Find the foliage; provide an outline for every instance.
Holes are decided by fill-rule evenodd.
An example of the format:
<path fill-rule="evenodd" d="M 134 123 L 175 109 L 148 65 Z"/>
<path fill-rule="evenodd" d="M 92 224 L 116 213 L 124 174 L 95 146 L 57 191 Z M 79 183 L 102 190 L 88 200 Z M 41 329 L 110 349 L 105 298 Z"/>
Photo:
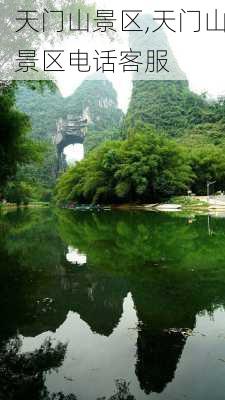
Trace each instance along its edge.
<path fill-rule="evenodd" d="M 50 394 L 45 385 L 45 373 L 59 367 L 63 362 L 65 355 L 67 346 L 58 341 L 54 348 L 50 339 L 46 340 L 41 346 L 40 348 L 30 353 L 20 353 L 22 342 L 18 336 L 0 349 L 0 359 L 1 383 L 0 394 L 1 398 L 6 398 L 14 400 L 27 399 L 31 397 L 35 400 L 76 400 L 76 396 L 65 396 L 61 393 Z"/>
<path fill-rule="evenodd" d="M 46 141 L 42 141 L 44 142 L 40 142 L 40 148 L 39 159 L 29 164 L 23 165 L 18 168 L 16 176 L 14 179 L 18 181 L 23 181 L 27 183 L 32 189 L 30 196 L 30 200 L 39 201 L 50 201 L 55 183 L 56 177 L 56 167 L 57 161 L 55 148 L 53 144 Z"/>
<path fill-rule="evenodd" d="M 111 82 L 107 80 L 100 80 L 98 75 L 96 75 L 96 80 L 85 80 L 77 89 L 72 96 L 67 99 L 66 108 L 69 114 L 77 113 L 79 115 L 84 114 L 88 120 L 88 126 L 90 131 L 103 131 L 115 128 L 119 128 L 122 120 L 123 115 L 122 111 L 118 107 L 117 94 Z"/>
<path fill-rule="evenodd" d="M 155 129 L 163 131 L 174 137 L 179 144 L 185 147 L 193 173 L 194 178 L 190 187 L 195 194 L 205 194 L 207 181 L 216 181 L 215 190 L 225 190 L 225 160 L 224 156 L 225 144 L 225 99 L 222 97 L 216 100 L 208 99 L 205 94 L 200 96 L 191 92 L 186 81 L 137 81 L 133 83 L 133 91 L 131 100 L 127 115 L 124 124 L 124 128 L 128 136 L 132 136 L 136 131 L 141 122 L 151 124 Z"/>
<path fill-rule="evenodd" d="M 26 205 L 28 204 L 31 197 L 32 189 L 26 182 L 20 181 L 15 181 L 15 180 L 9 183 L 8 183 L 7 187 L 4 192 L 4 198 L 10 203 L 16 203 L 18 207 L 22 204 Z"/>
<path fill-rule="evenodd" d="M 62 98 L 58 90 L 56 90 L 53 92 L 47 88 L 41 92 L 33 90 L 21 84 L 18 87 L 16 94 L 16 101 L 17 107 L 29 116 L 31 121 L 32 127 L 32 136 L 35 138 L 41 139 L 43 140 L 52 136 L 56 129 L 56 122 L 60 115 L 62 111 Z"/>
<path fill-rule="evenodd" d="M 48 182 L 53 179 L 54 173 L 46 175 L 46 172 L 50 172 L 50 167 L 49 162 L 54 170 L 54 163 L 55 151 L 52 145 L 46 142 L 42 142 L 39 140 L 35 140 L 28 134 L 31 129 L 30 121 L 28 116 L 17 109 L 15 104 L 16 100 L 15 94 L 17 89 L 18 82 L 12 82 L 0 92 L 0 111 L 1 127 L 0 150 L 0 197 L 4 196 L 17 204 L 23 203 L 27 203 L 30 198 L 34 189 L 30 186 L 46 186 L 46 190 L 50 190 L 53 184 Z M 43 82 L 38 81 L 26 83 L 32 90 L 43 91 L 45 87 L 52 88 L 55 86 L 50 82 Z M 36 196 L 38 200 L 42 200 L 42 196 Z M 33 176 L 33 183 L 30 178 Z M 45 195 L 43 200 L 46 200 Z"/>
<path fill-rule="evenodd" d="M 122 379 L 118 379 L 115 381 L 116 389 L 116 393 L 109 398 L 108 400 L 136 400 L 134 396 L 131 394 L 129 389 L 130 383 L 128 383 L 124 380 Z M 103 398 L 99 398 L 96 400 L 107 400 L 106 397 L 101 397 Z"/>
<path fill-rule="evenodd" d="M 121 129 L 116 129 L 111 128 L 113 129 L 103 130 L 105 131 L 97 130 L 92 131 L 88 129 L 85 137 L 84 146 L 86 153 L 95 148 L 100 144 L 103 142 L 111 141 L 122 140 L 122 133 Z"/>
<path fill-rule="evenodd" d="M 201 206 L 201 208 L 204 206 L 208 208 L 208 206 L 207 202 L 197 199 L 193 196 L 176 196 L 171 198 L 171 203 L 175 204 L 179 204 L 183 205 L 187 207 L 196 207 Z"/>
<path fill-rule="evenodd" d="M 139 122 L 150 124 L 158 130 L 162 130 L 188 144 L 196 144 L 199 140 L 204 144 L 207 142 L 218 144 L 224 141 L 225 123 L 225 99 L 222 97 L 215 100 L 208 99 L 206 94 L 199 95 L 192 92 L 189 88 L 187 81 L 134 81 L 132 95 L 124 126 L 128 135 L 132 134 L 133 130 Z"/>
<path fill-rule="evenodd" d="M 16 100 L 17 106 L 29 116 L 32 126 L 31 137 L 44 143 L 46 148 L 45 157 L 43 164 L 39 166 L 35 163 L 29 167 L 25 166 L 19 169 L 19 174 L 22 179 L 33 187 L 31 198 L 36 200 L 47 201 L 51 199 L 52 190 L 55 183 L 57 161 L 55 147 L 49 143 L 56 131 L 56 125 L 59 118 L 66 118 L 68 114 L 75 115 L 84 115 L 88 120 L 88 129 L 84 144 L 86 152 L 95 147 L 104 140 L 120 139 L 121 135 L 119 128 L 122 118 L 122 111 L 118 109 L 116 92 L 113 88 L 112 84 L 108 81 L 96 80 L 98 81 L 84 81 L 73 94 L 67 98 L 63 98 L 58 90 L 52 91 L 51 86 L 38 91 L 34 90 L 35 86 L 34 82 L 27 87 L 24 83 L 20 84 L 16 93 Z"/>
<path fill-rule="evenodd" d="M 188 185 L 193 177 L 186 155 L 182 147 L 177 144 L 166 136 L 161 134 L 155 133 L 151 127 L 144 126 L 133 136 L 129 140 L 121 141 L 107 142 L 88 154 L 86 158 L 75 166 L 69 169 L 59 180 L 56 190 L 56 199 L 60 204 L 71 201 L 102 203 L 134 201 L 155 201 L 163 197 L 186 190 Z"/>
<path fill-rule="evenodd" d="M 14 95 L 14 91 L 13 87 L 9 87 L 0 93 L 0 113 L 1 127 L 0 150 L 0 192 L 4 185 L 11 176 L 16 173 L 17 164 L 27 161 L 27 149 L 25 145 L 25 135 L 29 128 L 29 121 L 27 116 L 17 110 L 14 106 L 15 99 Z"/>
<path fill-rule="evenodd" d="M 192 186 L 192 190 L 197 194 L 201 194 L 206 193 L 206 187 L 207 181 L 216 181 L 215 188 L 217 190 L 225 190 L 225 146 L 218 146 L 211 144 L 205 144 L 207 145 L 195 147 L 191 150 L 190 155 L 192 169 L 195 175 L 195 179 Z"/>
<path fill-rule="evenodd" d="M 32 136 L 36 138 L 46 139 L 52 137 L 56 130 L 56 124 L 59 118 L 66 118 L 68 114 L 75 115 L 84 115 L 88 120 L 88 135 L 85 142 L 86 149 L 93 147 L 93 143 L 98 143 L 105 139 L 105 131 L 114 128 L 119 128 L 123 116 L 122 111 L 118 108 L 117 99 L 117 95 L 112 85 L 109 81 L 104 81 L 98 80 L 96 81 L 84 81 L 70 97 L 63 98 L 59 91 L 52 92 L 48 88 L 41 93 L 29 89 L 23 86 L 19 86 L 17 93 L 17 105 L 22 110 L 30 117 L 32 125 Z"/>
<path fill-rule="evenodd" d="M 56 198 L 60 205 L 70 201 L 89 202 L 106 202 L 155 201 L 176 194 L 183 194 L 188 188 L 197 194 L 205 194 L 207 181 L 216 180 L 216 189 L 225 190 L 225 178 L 224 136 L 225 128 L 225 99 L 210 100 L 204 95 L 199 96 L 190 91 L 187 81 L 134 81 L 131 101 L 127 115 L 121 128 L 122 113 L 117 104 L 117 95 L 110 82 L 97 80 L 95 81 L 84 81 L 71 97 L 63 99 L 59 91 L 51 92 L 52 84 L 47 81 L 47 86 L 42 82 L 29 82 L 27 87 L 22 83 L 16 93 L 16 103 L 30 118 L 32 125 L 31 138 L 26 135 L 30 128 L 29 118 L 15 108 L 15 90 L 17 85 L 13 83 L 0 97 L 0 110 L 3 132 L 0 144 L 0 179 L 1 195 L 4 187 L 7 199 L 14 193 L 16 201 L 27 202 L 27 193 L 24 200 L 23 192 L 29 193 L 29 199 L 37 201 L 49 201 L 56 177 L 56 153 L 50 139 L 55 132 L 57 120 L 70 114 L 77 115 L 83 114 L 88 120 L 88 130 L 84 144 L 87 156 L 85 160 L 70 169 L 60 178 L 56 191 Z M 10 178 L 14 180 L 10 186 L 5 185 Z M 174 141 L 165 135 L 174 136 Z M 102 146 L 92 152 L 102 142 Z"/>
<path fill-rule="evenodd" d="M 56 156 L 54 147 L 51 143 L 34 141 L 26 139 L 21 147 L 24 153 L 27 153 L 27 162 L 17 165 L 17 169 L 15 174 L 4 186 L 2 190 L 2 194 L 5 200 L 10 203 L 15 203 L 19 206 L 21 204 L 27 204 L 31 201 L 50 201 L 51 199 L 52 191 L 55 183 L 56 173 Z"/>
<path fill-rule="evenodd" d="M 207 123 L 199 125 L 197 125 L 194 127 L 190 129 L 184 130 L 183 134 L 182 135 L 178 140 L 184 144 L 190 147 L 209 144 L 221 145 L 225 145 L 225 125 L 220 120 L 219 122 L 213 123 Z"/>
<path fill-rule="evenodd" d="M 150 124 L 159 130 L 163 130 L 175 137 L 181 131 L 185 129 L 201 123 L 206 119 L 205 115 L 208 109 L 208 104 L 204 96 L 200 96 L 191 92 L 186 81 L 134 81 L 132 95 L 128 111 L 125 122 L 125 127 L 128 133 L 132 133 L 132 130 L 139 121 Z"/>

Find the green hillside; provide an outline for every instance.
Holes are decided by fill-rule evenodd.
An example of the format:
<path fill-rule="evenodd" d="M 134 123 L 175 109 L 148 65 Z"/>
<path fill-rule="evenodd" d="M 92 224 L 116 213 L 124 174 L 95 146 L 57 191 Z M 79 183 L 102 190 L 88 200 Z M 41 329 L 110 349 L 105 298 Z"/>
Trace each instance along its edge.
<path fill-rule="evenodd" d="M 86 145 L 89 146 L 88 140 L 90 139 L 92 148 L 93 144 L 92 132 L 95 131 L 97 134 L 97 142 L 103 140 L 105 135 L 105 131 L 119 128 L 121 124 L 123 115 L 122 111 L 118 108 L 117 99 L 117 95 L 112 85 L 109 81 L 84 81 L 70 97 L 63 98 L 59 91 L 53 92 L 46 90 L 42 93 L 20 86 L 17 92 L 17 105 L 20 110 L 24 112 L 30 117 L 32 126 L 32 137 L 40 139 L 49 139 L 54 135 L 56 128 L 56 124 L 59 118 L 66 118 L 68 114 L 77 115 L 84 115 L 88 121 L 88 135 Z M 100 132 L 104 132 L 102 136 Z"/>
<path fill-rule="evenodd" d="M 141 122 L 150 124 L 159 130 L 163 130 L 173 136 L 182 135 L 187 128 L 191 129 L 202 124 L 213 124 L 224 121 L 224 116 L 225 106 L 223 100 L 216 102 L 207 100 L 206 96 L 192 93 L 186 81 L 134 81 L 132 96 L 125 123 L 127 129 L 131 129 Z M 221 125 L 220 128 L 224 129 Z"/>

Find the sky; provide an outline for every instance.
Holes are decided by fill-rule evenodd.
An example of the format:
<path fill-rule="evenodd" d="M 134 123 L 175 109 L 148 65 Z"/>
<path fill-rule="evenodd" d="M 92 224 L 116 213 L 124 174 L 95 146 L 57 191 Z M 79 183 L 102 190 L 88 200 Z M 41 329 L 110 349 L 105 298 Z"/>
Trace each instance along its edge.
<path fill-rule="evenodd" d="M 214 0 L 213 2 L 208 0 L 119 0 L 97 0 L 97 9 L 113 9 L 119 15 L 123 9 L 134 10 L 142 10 L 146 13 L 151 13 L 155 10 L 175 10 L 177 17 L 183 11 L 197 10 L 201 10 L 201 32 L 195 33 L 192 32 L 196 14 L 186 13 L 184 17 L 184 31 L 174 33 L 167 29 L 165 30 L 171 47 L 180 66 L 188 78 L 191 90 L 197 93 L 207 92 L 209 96 L 215 97 L 225 94 L 225 80 L 224 76 L 225 66 L 225 32 L 206 32 L 206 14 L 208 11 L 210 18 L 210 23 L 213 23 L 215 18 L 215 11 L 216 7 L 220 16 L 219 24 L 223 23 L 223 15 L 225 11 L 225 7 L 224 0 Z M 119 107 L 126 112 L 131 94 L 132 88 L 131 80 L 117 76 L 112 82 L 117 92 Z M 79 76 L 73 75 L 58 81 L 58 85 L 64 97 L 70 95 L 82 82 Z M 67 150 L 67 160 L 81 159 L 83 154 L 81 149 L 76 146 Z"/>

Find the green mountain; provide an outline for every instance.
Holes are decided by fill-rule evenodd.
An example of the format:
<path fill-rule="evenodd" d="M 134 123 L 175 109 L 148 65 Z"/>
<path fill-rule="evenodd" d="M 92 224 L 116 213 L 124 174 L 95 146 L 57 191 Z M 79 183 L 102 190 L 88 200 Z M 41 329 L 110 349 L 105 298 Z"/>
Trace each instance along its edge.
<path fill-rule="evenodd" d="M 72 114 L 84 115 L 88 121 L 88 126 L 91 131 L 102 131 L 110 129 L 119 128 L 122 121 L 123 115 L 122 111 L 118 107 L 117 94 L 112 85 L 112 83 L 106 80 L 85 80 L 78 88 L 73 95 L 65 99 L 65 109 L 67 113 Z"/>
<path fill-rule="evenodd" d="M 144 123 L 151 125 L 159 131 L 163 131 L 174 137 L 185 140 L 186 144 L 198 142 L 210 142 L 215 144 L 224 143 L 225 125 L 225 99 L 210 100 L 204 95 L 200 95 L 193 93 L 189 88 L 187 81 L 133 81 L 133 90 L 131 99 L 125 122 L 126 131 L 131 134 L 134 129 L 139 125 Z"/>
<path fill-rule="evenodd" d="M 172 136 L 179 137 L 184 135 L 187 139 L 190 137 L 195 140 L 195 137 L 202 140 L 204 136 L 210 141 L 214 142 L 223 140 L 223 134 L 225 131 L 225 103 L 224 99 L 214 101 L 207 99 L 206 94 L 200 95 L 196 94 L 191 91 L 186 77 L 184 73 L 181 69 L 171 48 L 164 31 L 161 28 L 156 34 L 152 34 L 150 40 L 145 33 L 138 35 L 131 33 L 130 38 L 130 45 L 132 48 L 136 45 L 145 54 L 147 49 L 167 49 L 167 54 L 169 74 L 164 71 L 162 75 L 156 73 L 151 76 L 151 80 L 147 80 L 146 73 L 143 80 L 136 80 L 134 75 L 132 95 L 124 125 L 128 134 L 132 134 L 136 127 L 143 123 L 152 125 L 157 130 L 166 132 Z M 151 15 L 143 15 L 141 26 L 149 26 L 151 31 L 156 30 L 158 25 L 152 18 Z"/>
<path fill-rule="evenodd" d="M 125 123 L 127 128 L 134 128 L 140 121 L 143 123 L 147 123 L 153 126 L 158 130 L 162 130 L 167 132 L 173 136 L 176 136 L 180 131 L 207 121 L 207 115 L 209 110 L 209 106 L 205 98 L 191 92 L 186 81 L 134 81 L 132 95 Z"/>
<path fill-rule="evenodd" d="M 88 80 L 83 82 L 71 96 L 63 98 L 59 91 L 53 92 L 46 90 L 42 93 L 20 86 L 17 92 L 17 105 L 20 110 L 24 112 L 30 117 L 32 125 L 32 137 L 40 139 L 48 139 L 52 137 L 56 130 L 56 124 L 59 118 L 66 118 L 68 114 L 77 115 L 84 115 L 88 121 L 88 138 L 93 141 L 92 132 L 97 131 L 99 140 L 104 139 L 104 134 L 99 133 L 109 130 L 119 129 L 122 121 L 123 115 L 122 111 L 118 108 L 117 95 L 111 83 L 105 80 L 92 81 Z"/>

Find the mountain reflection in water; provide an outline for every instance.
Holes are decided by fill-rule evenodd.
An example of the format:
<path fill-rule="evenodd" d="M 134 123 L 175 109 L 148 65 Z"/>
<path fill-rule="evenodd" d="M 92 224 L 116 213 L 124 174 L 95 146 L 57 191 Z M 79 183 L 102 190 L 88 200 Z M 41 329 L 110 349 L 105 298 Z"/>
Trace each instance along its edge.
<path fill-rule="evenodd" d="M 0 340 L 0 370 L 4 372 L 0 378 L 0 398 L 29 398 L 32 392 L 32 399 L 50 399 L 53 394 L 61 392 L 60 396 L 87 400 L 146 399 L 175 399 L 190 398 L 194 400 L 222 399 L 225 391 L 224 373 L 225 369 L 225 264 L 225 219 L 212 219 L 208 235 L 208 218 L 203 216 L 192 217 L 192 225 L 189 217 L 138 212 L 77 213 L 72 211 L 28 210 L 5 213 L 0 218 L 0 295 L 1 317 Z M 14 340 L 16 345 L 10 350 Z"/>

